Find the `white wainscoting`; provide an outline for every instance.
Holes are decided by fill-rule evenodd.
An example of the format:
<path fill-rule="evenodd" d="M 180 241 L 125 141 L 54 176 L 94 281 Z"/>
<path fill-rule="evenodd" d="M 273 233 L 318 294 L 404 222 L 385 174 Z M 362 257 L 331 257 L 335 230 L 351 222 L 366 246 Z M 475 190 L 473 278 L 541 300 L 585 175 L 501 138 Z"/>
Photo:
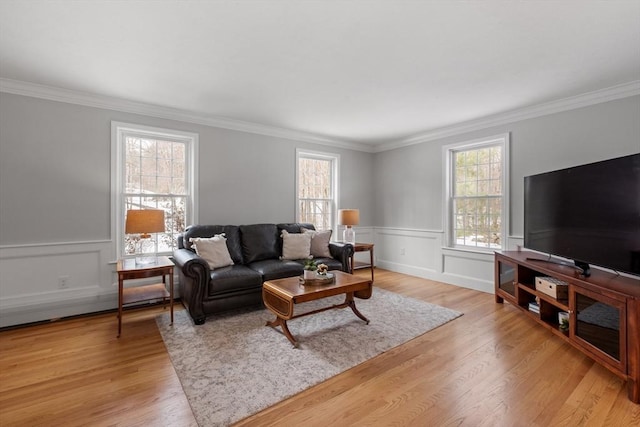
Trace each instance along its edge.
<path fill-rule="evenodd" d="M 0 327 L 15 325 L 117 308 L 117 277 L 115 273 L 115 264 L 111 258 L 112 248 L 112 241 L 90 241 L 82 242 L 4 246 L 0 247 Z M 60 288 L 59 283 L 61 277 L 66 278 L 66 287 Z"/>
<path fill-rule="evenodd" d="M 494 257 L 493 252 L 487 253 L 446 248 L 443 247 L 444 232 L 440 230 L 428 230 L 385 227 L 374 227 L 373 232 L 375 246 L 376 264 L 380 268 L 452 284 L 489 293 L 494 293 Z M 522 237 L 508 237 L 507 242 L 507 248 L 515 250 L 517 245 L 522 245 Z"/>
<path fill-rule="evenodd" d="M 0 246 L 0 327 L 4 327 L 117 308 L 117 279 L 111 241 L 91 241 L 66 243 Z M 356 241 L 374 243 L 375 265 L 381 268 L 491 293 L 493 292 L 493 255 L 443 248 L 443 232 L 436 230 L 423 230 L 383 227 L 356 227 Z M 522 237 L 508 237 L 507 248 L 514 250 L 522 243 Z M 359 261 L 368 262 L 370 257 L 366 251 L 355 254 Z M 63 290 L 59 286 L 59 277 L 66 277 L 67 285 Z M 176 296 L 179 293 L 176 280 Z"/>
<path fill-rule="evenodd" d="M 376 264 L 381 268 L 425 278 L 440 280 L 442 269 L 440 258 L 440 249 L 442 245 L 442 233 L 436 231 L 394 228 L 375 228 L 375 244 Z"/>
<path fill-rule="evenodd" d="M 494 257 L 493 252 L 489 253 L 484 253 L 446 248 L 442 248 L 443 275 L 441 281 L 472 289 L 490 293 L 494 293 Z"/>

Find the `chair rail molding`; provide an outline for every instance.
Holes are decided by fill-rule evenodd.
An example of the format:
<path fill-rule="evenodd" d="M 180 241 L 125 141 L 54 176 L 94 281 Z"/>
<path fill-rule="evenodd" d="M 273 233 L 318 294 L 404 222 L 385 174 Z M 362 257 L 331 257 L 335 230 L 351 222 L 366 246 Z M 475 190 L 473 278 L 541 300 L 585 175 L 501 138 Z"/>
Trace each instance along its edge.
<path fill-rule="evenodd" d="M 380 268 L 424 278 L 439 281 L 489 293 L 494 293 L 493 270 L 493 251 L 484 252 L 463 250 L 444 247 L 444 230 L 415 229 L 394 227 L 374 227 L 374 241 L 376 245 L 376 256 L 377 264 Z M 521 245 L 521 238 L 515 237 L 507 237 L 507 243 L 509 248 Z"/>
<path fill-rule="evenodd" d="M 44 243 L 0 246 L 0 327 L 22 324 L 111 309 L 117 306 L 117 283 L 115 279 L 115 266 L 110 259 L 112 242 L 108 240 Z"/>

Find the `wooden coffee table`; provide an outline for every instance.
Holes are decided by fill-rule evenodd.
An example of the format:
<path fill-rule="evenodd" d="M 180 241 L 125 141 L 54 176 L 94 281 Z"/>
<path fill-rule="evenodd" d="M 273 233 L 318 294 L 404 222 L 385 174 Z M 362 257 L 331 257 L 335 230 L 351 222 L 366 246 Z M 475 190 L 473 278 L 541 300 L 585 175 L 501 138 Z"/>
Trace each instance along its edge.
<path fill-rule="evenodd" d="M 287 321 L 293 319 L 332 309 L 351 308 L 355 315 L 369 324 L 369 320 L 356 309 L 354 297 L 365 299 L 371 298 L 372 292 L 372 281 L 339 271 L 330 271 L 335 277 L 335 282 L 325 285 L 302 285 L 298 276 L 264 282 L 262 294 L 265 306 L 276 315 L 276 319 L 265 324 L 274 328 L 280 325 L 284 334 L 294 346 L 298 348 L 298 342 L 288 329 Z M 294 304 L 317 300 L 345 293 L 345 299 L 343 303 L 329 306 L 308 312 L 294 315 Z"/>

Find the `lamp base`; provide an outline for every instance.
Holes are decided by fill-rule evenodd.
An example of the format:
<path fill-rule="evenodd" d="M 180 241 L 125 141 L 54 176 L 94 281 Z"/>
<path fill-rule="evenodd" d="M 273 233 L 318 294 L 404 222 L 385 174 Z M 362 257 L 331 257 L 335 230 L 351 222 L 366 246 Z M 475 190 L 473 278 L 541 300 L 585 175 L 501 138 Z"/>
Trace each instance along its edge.
<path fill-rule="evenodd" d="M 149 234 L 141 234 L 139 242 L 139 247 L 135 259 L 136 265 L 143 267 L 153 265 L 157 263 L 157 250 L 155 244 L 155 242 L 151 239 Z"/>
<path fill-rule="evenodd" d="M 346 244 L 347 243 L 355 244 L 355 233 L 354 229 L 350 226 L 348 226 L 344 229 L 343 234 L 343 240 Z"/>

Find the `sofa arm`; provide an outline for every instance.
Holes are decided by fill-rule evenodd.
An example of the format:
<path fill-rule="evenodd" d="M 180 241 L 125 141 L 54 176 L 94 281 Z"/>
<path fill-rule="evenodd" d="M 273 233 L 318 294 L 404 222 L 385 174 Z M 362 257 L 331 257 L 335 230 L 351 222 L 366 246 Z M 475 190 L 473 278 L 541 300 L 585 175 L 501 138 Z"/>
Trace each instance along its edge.
<path fill-rule="evenodd" d="M 173 258 L 174 262 L 178 268 L 179 278 L 179 283 L 183 305 L 186 306 L 195 324 L 199 325 L 204 323 L 206 316 L 204 312 L 203 303 L 204 297 L 208 288 L 210 279 L 210 271 L 208 263 L 191 250 L 185 249 L 178 249 L 173 252 Z"/>
<path fill-rule="evenodd" d="M 349 273 L 351 272 L 350 264 L 352 255 L 354 254 L 354 248 L 352 244 L 348 243 L 329 242 L 329 249 L 332 257 L 342 263 L 342 271 Z"/>

